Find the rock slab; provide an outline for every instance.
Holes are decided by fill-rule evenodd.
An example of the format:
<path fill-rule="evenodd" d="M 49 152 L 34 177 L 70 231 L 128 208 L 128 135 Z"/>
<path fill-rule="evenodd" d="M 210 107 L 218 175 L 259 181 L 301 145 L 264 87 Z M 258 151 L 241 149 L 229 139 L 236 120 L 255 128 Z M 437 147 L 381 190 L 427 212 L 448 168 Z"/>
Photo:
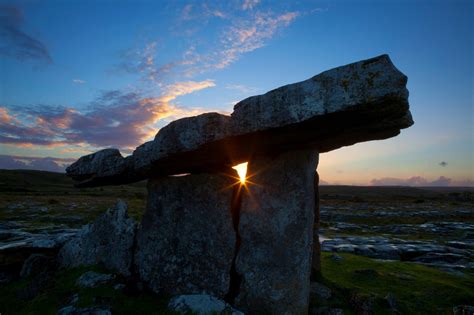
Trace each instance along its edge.
<path fill-rule="evenodd" d="M 232 177 L 221 174 L 198 174 L 179 177 L 165 177 L 150 179 L 148 185 L 147 208 L 137 234 L 137 245 L 135 255 L 135 261 L 136 269 L 141 279 L 155 292 L 173 295 L 207 293 L 223 299 L 229 288 L 230 272 L 236 239 L 232 223 L 231 210 L 232 186 L 235 181 Z"/>
<path fill-rule="evenodd" d="M 127 208 L 127 204 L 120 199 L 115 206 L 109 209 L 96 220 L 93 224 L 87 225 L 73 238 L 66 243 L 61 249 L 59 253 L 59 262 L 62 267 L 76 267 L 82 265 L 89 265 L 100 264 L 125 276 L 130 276 L 133 252 L 134 239 L 137 225 L 135 221 L 128 217 Z"/>
<path fill-rule="evenodd" d="M 248 163 L 249 185 L 243 196 L 240 217 L 239 233 L 241 238 L 241 243 L 236 262 L 236 270 L 241 278 L 240 291 L 236 299 L 236 306 L 244 311 L 248 311 L 275 314 L 307 314 L 308 310 L 313 237 L 314 205 L 314 177 L 318 159 L 318 153 L 312 150 L 290 152 L 273 157 L 253 159 Z"/>

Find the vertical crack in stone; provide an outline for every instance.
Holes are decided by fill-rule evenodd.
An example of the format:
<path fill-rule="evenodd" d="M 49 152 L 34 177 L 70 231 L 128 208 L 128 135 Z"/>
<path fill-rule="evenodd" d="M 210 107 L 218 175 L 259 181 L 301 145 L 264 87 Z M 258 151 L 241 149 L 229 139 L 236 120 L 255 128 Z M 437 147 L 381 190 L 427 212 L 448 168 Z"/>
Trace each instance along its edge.
<path fill-rule="evenodd" d="M 242 203 L 243 184 L 239 183 L 239 184 L 234 186 L 231 203 L 231 213 L 233 225 L 236 237 L 236 241 L 234 250 L 234 254 L 230 271 L 230 279 L 229 288 L 228 292 L 225 297 L 225 301 L 230 304 L 234 304 L 235 299 L 238 295 L 240 291 L 241 279 L 242 281 L 241 275 L 238 274 L 236 268 L 236 260 L 240 249 L 241 239 L 239 232 L 240 214 L 241 207 Z"/>

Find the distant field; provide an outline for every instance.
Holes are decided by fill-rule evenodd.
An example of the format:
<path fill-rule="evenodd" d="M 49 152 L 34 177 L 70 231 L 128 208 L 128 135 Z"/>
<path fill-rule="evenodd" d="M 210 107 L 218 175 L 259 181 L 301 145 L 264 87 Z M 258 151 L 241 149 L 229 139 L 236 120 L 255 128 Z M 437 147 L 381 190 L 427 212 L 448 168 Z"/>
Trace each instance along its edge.
<path fill-rule="evenodd" d="M 0 193 L 15 194 L 62 194 L 66 193 L 77 195 L 107 195 L 116 194 L 122 196 L 124 192 L 128 195 L 129 193 L 146 192 L 146 182 L 144 181 L 130 185 L 110 186 L 95 188 L 75 188 L 73 180 L 68 177 L 63 173 L 56 173 L 43 171 L 25 170 L 0 170 Z M 320 186 L 321 199 L 351 199 L 355 196 L 365 199 L 372 200 L 389 199 L 393 198 L 400 199 L 417 199 L 421 198 L 428 199 L 452 199 L 463 195 L 470 197 L 474 200 L 474 187 L 409 187 L 387 186 L 380 187 L 374 186 Z"/>

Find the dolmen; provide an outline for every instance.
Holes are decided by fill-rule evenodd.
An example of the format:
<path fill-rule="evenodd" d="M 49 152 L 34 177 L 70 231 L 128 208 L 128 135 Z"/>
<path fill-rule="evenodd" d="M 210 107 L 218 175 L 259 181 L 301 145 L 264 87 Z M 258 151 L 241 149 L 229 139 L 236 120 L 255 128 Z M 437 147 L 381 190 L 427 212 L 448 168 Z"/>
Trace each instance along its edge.
<path fill-rule="evenodd" d="M 67 168 L 67 174 L 77 182 L 77 187 L 90 187 L 125 184 L 146 180 L 148 192 L 146 209 L 133 237 L 132 255 L 125 255 L 130 262 L 114 264 L 121 267 L 131 266 L 124 274 L 133 273 L 154 292 L 170 295 L 193 294 L 209 294 L 226 301 L 246 313 L 308 314 L 311 275 L 320 272 L 318 230 L 319 223 L 317 166 L 319 154 L 364 141 L 392 138 L 413 124 L 408 102 L 407 77 L 394 66 L 387 54 L 329 70 L 304 81 L 280 87 L 261 95 L 250 97 L 236 104 L 230 116 L 216 113 L 209 113 L 177 120 L 160 129 L 153 141 L 142 144 L 129 156 L 123 157 L 117 149 L 105 149 L 83 157 Z M 248 162 L 245 183 L 241 182 L 232 166 Z"/>

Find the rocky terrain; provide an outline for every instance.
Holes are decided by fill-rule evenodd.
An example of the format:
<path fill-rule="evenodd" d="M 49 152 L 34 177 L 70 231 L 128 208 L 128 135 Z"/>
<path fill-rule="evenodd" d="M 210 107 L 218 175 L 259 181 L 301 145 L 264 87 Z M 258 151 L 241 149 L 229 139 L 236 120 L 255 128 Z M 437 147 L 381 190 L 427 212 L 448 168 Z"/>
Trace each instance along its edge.
<path fill-rule="evenodd" d="M 397 292 L 407 284 L 421 286 L 429 279 L 430 294 L 415 297 L 422 308 L 430 306 L 452 312 L 454 307 L 468 303 L 470 298 L 462 299 L 463 291 L 456 285 L 474 288 L 473 248 L 474 192 L 471 188 L 460 189 L 376 187 L 321 186 L 321 228 L 322 254 L 324 293 L 312 286 L 311 291 L 315 304 L 320 305 L 322 298 L 327 306 L 317 306 L 315 314 L 331 314 L 323 311 L 340 310 L 350 315 L 354 308 L 345 290 L 359 293 L 361 299 L 367 298 L 366 293 L 361 293 L 361 288 L 375 294 L 372 307 L 384 310 L 390 309 L 385 304 L 386 292 L 378 286 L 386 286 L 396 300 L 399 308 L 414 307 L 410 297 Z M 41 173 L 40 179 L 36 178 L 37 173 L 29 171 L 0 171 L 0 182 L 16 178 L 16 187 L 0 191 L 0 211 L 1 221 L 0 256 L 3 266 L 7 263 L 6 258 L 25 259 L 33 252 L 48 255 L 76 234 L 84 224 L 91 223 L 96 219 L 121 196 L 128 202 L 130 215 L 138 222 L 143 213 L 146 190 L 143 184 L 101 188 L 74 189 L 65 174 Z M 100 274 L 111 275 L 110 271 L 95 268 L 91 269 L 79 268 L 67 273 L 61 272 L 53 277 L 65 286 L 63 299 L 53 305 L 62 306 L 62 312 L 84 309 L 91 311 L 116 311 L 116 306 L 131 313 L 130 309 L 141 310 L 136 303 L 165 312 L 168 308 L 167 300 L 144 293 L 137 296 L 137 288 L 133 287 L 119 274 L 92 288 L 75 288 L 79 278 L 90 270 Z M 450 292 L 443 291 L 447 298 L 441 304 L 431 290 L 437 286 L 436 282 L 446 277 L 452 282 L 453 288 Z M 21 279 L 9 277 L 8 269 L 2 269 L 0 288 L 10 288 Z M 37 296 L 24 305 L 36 308 L 42 300 Z M 340 279 L 340 264 L 346 265 L 347 279 Z M 423 276 L 417 266 L 430 265 L 429 273 Z M 385 276 L 402 281 L 394 284 L 390 278 L 391 286 L 383 282 Z M 357 256 L 367 260 L 358 261 L 345 253 L 351 253 Z M 376 286 L 371 282 L 374 277 L 382 281 Z M 124 306 L 120 300 L 128 299 L 131 306 Z M 13 292 L 13 298 L 22 294 Z M 401 265 L 394 265 L 393 261 L 399 261 Z M 360 288 L 348 289 L 352 285 Z M 216 302 L 221 307 L 227 307 Z"/>

